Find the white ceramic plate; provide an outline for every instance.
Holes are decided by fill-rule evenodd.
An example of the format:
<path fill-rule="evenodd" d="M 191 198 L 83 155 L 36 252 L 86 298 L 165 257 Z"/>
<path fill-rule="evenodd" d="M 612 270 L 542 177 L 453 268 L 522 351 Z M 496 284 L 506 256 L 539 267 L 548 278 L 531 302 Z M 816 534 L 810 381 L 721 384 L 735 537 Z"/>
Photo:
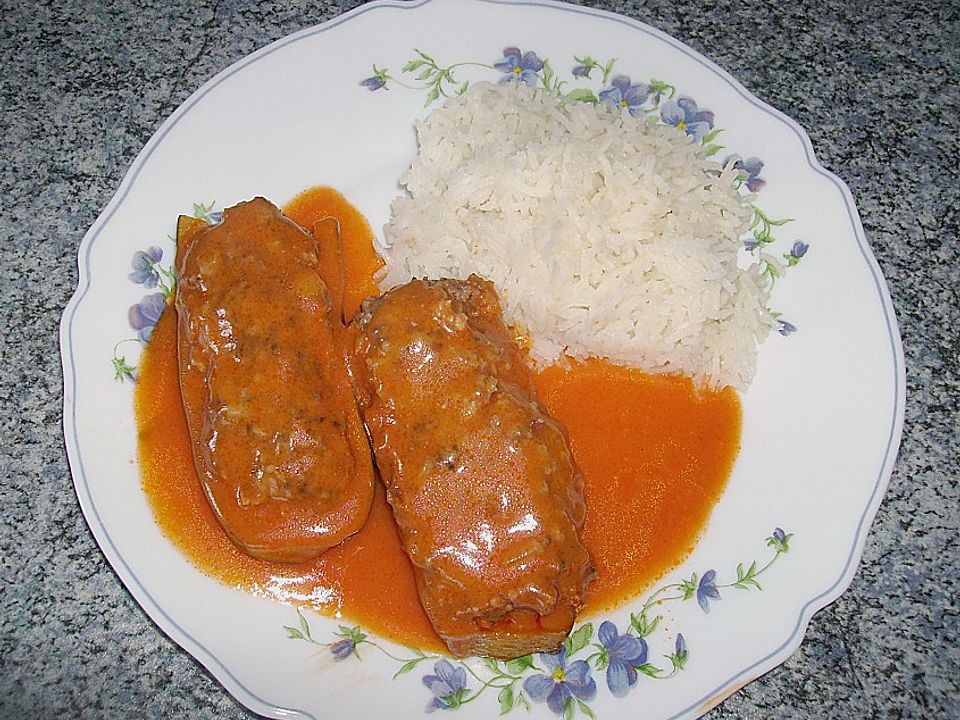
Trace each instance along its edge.
<path fill-rule="evenodd" d="M 570 695 L 567 713 L 611 718 L 641 709 L 648 718 L 695 717 L 784 659 L 798 646 L 811 616 L 848 586 L 893 465 L 902 425 L 904 397 L 903 353 L 885 283 L 866 243 L 850 192 L 816 162 L 807 136 L 795 123 L 757 100 L 724 71 L 674 39 L 636 21 L 571 5 L 486 0 L 427 0 L 373 4 L 274 43 L 228 68 L 207 83 L 167 120 L 136 159 L 120 188 L 80 245 L 80 284 L 62 319 L 61 336 L 65 386 L 64 422 L 67 447 L 81 507 L 102 550 L 128 588 L 161 629 L 202 662 L 242 704 L 269 717 L 355 717 L 418 717 L 427 706 L 455 705 L 458 717 L 490 717 L 510 706 L 532 705 L 534 717 L 554 717 L 543 692 L 553 689 L 553 705 Z M 619 72 L 639 81 L 662 80 L 713 113 L 712 124 L 724 132 L 705 141 L 765 162 L 757 204 L 771 217 L 795 219 L 772 230 L 775 241 L 763 248 L 771 256 L 804 255 L 774 289 L 774 303 L 796 332 L 772 336 L 761 348 L 757 378 L 743 399 L 742 450 L 726 492 L 694 554 L 649 593 L 576 634 L 562 682 L 527 679 L 551 671 L 556 659 L 536 657 L 534 668 L 470 661 L 459 666 L 431 658 L 406 666 L 381 651 L 414 661 L 419 656 L 385 642 L 360 642 L 355 654 L 335 663 L 333 652 L 351 649 L 334 620 L 307 617 L 314 644 L 288 636 L 285 625 L 304 631 L 293 608 L 232 590 L 198 573 L 158 530 L 139 485 L 131 381 L 115 380 L 112 355 L 135 364 L 139 343 L 113 344 L 135 335 L 127 308 L 139 305 L 141 326 L 151 318 L 149 271 L 131 280 L 133 254 L 154 245 L 165 252 L 159 266 L 169 266 L 175 217 L 203 201 L 223 207 L 261 193 L 281 204 L 309 186 L 328 184 L 339 189 L 380 229 L 401 175 L 416 151 L 413 120 L 424 115 L 429 89 L 432 76 L 416 80 L 429 66 L 402 71 L 421 49 L 442 68 L 465 61 L 442 88 L 453 92 L 461 81 L 496 80 L 513 47 L 538 55 L 514 58 L 535 82 L 563 80 L 561 91 L 599 94 Z M 645 103 L 653 116 L 663 118 L 670 89 Z M 585 78 L 574 75 L 587 54 L 599 62 Z M 646 621 L 663 618 L 653 630 L 629 623 L 646 609 Z M 767 562 L 760 591 L 750 580 Z M 598 648 L 611 646 L 609 674 Z M 636 638 L 616 645 L 612 629 Z M 604 83 L 605 64 L 617 58 Z"/>

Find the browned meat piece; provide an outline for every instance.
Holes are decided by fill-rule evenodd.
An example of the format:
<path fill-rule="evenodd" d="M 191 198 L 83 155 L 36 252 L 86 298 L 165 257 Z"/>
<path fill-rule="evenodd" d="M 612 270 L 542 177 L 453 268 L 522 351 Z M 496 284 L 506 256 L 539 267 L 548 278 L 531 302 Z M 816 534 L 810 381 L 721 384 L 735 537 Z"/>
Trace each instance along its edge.
<path fill-rule="evenodd" d="M 177 261 L 179 284 L 177 296 L 181 389 L 199 477 L 218 518 L 231 538 L 251 555 L 274 562 L 308 560 L 359 529 L 367 517 L 372 501 L 374 479 L 369 447 L 346 370 L 345 329 L 334 309 L 328 289 L 322 278 L 317 244 L 313 237 L 287 219 L 268 201 L 258 198 L 227 210 L 220 225 L 181 222 Z"/>
<path fill-rule="evenodd" d="M 357 320 L 354 365 L 362 410 L 405 549 L 414 564 L 421 601 L 436 630 L 454 654 L 514 657 L 535 651 L 556 649 L 571 627 L 594 571 L 577 533 L 584 520 L 581 478 L 570 454 L 564 429 L 548 416 L 536 400 L 530 373 L 503 323 L 499 302 L 491 283 L 472 275 L 469 280 L 414 281 L 367 302 Z"/>

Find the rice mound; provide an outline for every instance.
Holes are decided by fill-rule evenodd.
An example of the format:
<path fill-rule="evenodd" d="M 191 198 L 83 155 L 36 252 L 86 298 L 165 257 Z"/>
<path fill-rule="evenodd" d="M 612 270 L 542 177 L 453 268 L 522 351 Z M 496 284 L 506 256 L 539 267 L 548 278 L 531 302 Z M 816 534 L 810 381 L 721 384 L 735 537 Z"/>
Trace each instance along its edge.
<path fill-rule="evenodd" d="M 746 198 L 735 188 L 736 171 L 708 159 L 701 147 L 676 128 L 635 118 L 608 105 L 564 101 L 551 94 L 517 83 L 495 85 L 483 83 L 452 99 L 417 125 L 419 153 L 400 182 L 409 192 L 395 199 L 385 231 L 387 263 L 381 285 L 384 290 L 418 277 L 465 277 L 474 272 L 493 281 L 502 298 L 506 321 L 524 328 L 532 338 L 532 354 L 538 363 L 551 363 L 565 356 L 581 359 L 596 356 L 653 373 L 685 373 L 703 386 L 746 388 L 755 372 L 757 345 L 775 324 L 757 263 L 740 269 L 740 239 L 754 216 Z"/>

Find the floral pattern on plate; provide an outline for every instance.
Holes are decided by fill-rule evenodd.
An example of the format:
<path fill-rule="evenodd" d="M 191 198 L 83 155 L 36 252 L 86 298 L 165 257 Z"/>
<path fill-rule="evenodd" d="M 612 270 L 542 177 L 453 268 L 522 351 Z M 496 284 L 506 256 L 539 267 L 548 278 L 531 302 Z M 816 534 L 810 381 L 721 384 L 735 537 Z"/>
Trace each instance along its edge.
<path fill-rule="evenodd" d="M 431 55 L 419 49 L 413 49 L 414 56 L 402 66 L 399 76 L 374 64 L 373 74 L 358 83 L 369 91 L 390 90 L 393 86 L 426 93 L 425 107 L 440 99 L 461 95 L 468 89 L 470 82 L 457 80 L 456 73 L 460 68 L 473 67 L 491 71 L 491 80 L 522 83 L 545 90 L 569 101 L 612 105 L 635 117 L 646 117 L 649 122 L 660 123 L 674 127 L 702 146 L 705 157 L 717 155 L 725 147 L 716 141 L 723 130 L 715 125 L 715 116 L 711 110 L 700 107 L 694 98 L 680 94 L 675 85 L 656 79 L 636 81 L 635 76 L 614 72 L 616 58 L 602 62 L 589 55 L 574 56 L 569 79 L 561 78 L 549 60 L 532 51 L 510 46 L 502 50 L 501 57 L 489 63 L 465 61 L 442 65 Z M 771 286 L 802 258 L 810 247 L 806 242 L 795 241 L 791 249 L 778 255 L 769 251 L 775 241 L 773 230 L 790 222 L 792 218 L 772 219 L 754 203 L 754 197 L 767 183 L 760 175 L 765 165 L 760 158 L 728 154 L 720 164 L 724 167 L 730 164 L 738 171 L 736 186 L 751 197 L 747 200 L 754 212 L 749 237 L 743 241 L 743 249 L 752 255 L 760 265 L 763 278 Z M 780 334 L 786 336 L 796 331 L 796 326 L 775 314 Z"/>
<path fill-rule="evenodd" d="M 496 690 L 501 716 L 517 708 L 529 709 L 542 702 L 556 715 L 571 719 L 579 713 L 588 718 L 597 717 L 590 705 L 603 685 L 614 698 L 625 698 L 643 677 L 652 680 L 668 680 L 685 670 L 690 656 L 686 638 L 679 631 L 672 639 L 671 652 L 661 655 L 670 665 L 662 667 L 652 661 L 650 645 L 661 629 L 663 605 L 695 600 L 701 611 L 708 614 L 712 603 L 720 601 L 727 590 L 762 590 L 758 578 L 769 570 L 780 557 L 789 552 L 793 535 L 778 527 L 765 539 L 774 554 L 761 566 L 755 560 L 747 566 L 741 563 L 736 566 L 736 579 L 719 585 L 716 571 L 710 568 L 701 575 L 695 572 L 687 579 L 663 585 L 646 597 L 638 612 L 632 612 L 623 632 L 611 620 L 603 620 L 596 628 L 592 622 L 582 624 L 567 637 L 557 652 L 532 654 L 509 660 L 482 658 L 477 662 L 449 658 L 407 647 L 399 656 L 375 640 L 360 627 L 340 625 L 334 641 L 320 642 L 313 637 L 308 620 L 298 608 L 298 626 L 283 626 L 288 638 L 303 641 L 326 649 L 337 663 L 351 657 L 361 659 L 360 648 L 365 646 L 375 649 L 401 665 L 393 676 L 394 680 L 426 664 L 429 669 L 420 679 L 430 695 L 424 711 L 454 710 L 483 696 L 490 690 Z"/>
<path fill-rule="evenodd" d="M 399 656 L 358 627 L 339 626 L 335 640 L 323 643 L 313 637 L 306 617 L 298 610 L 299 626 L 284 626 L 288 637 L 325 648 L 336 662 L 360 657 L 360 648 L 372 647 L 399 664 L 394 680 L 424 665 L 428 668 L 420 680 L 428 692 L 425 711 L 454 710 L 495 690 L 501 714 L 542 703 L 557 716 L 596 718 L 591 704 L 604 687 L 614 698 L 624 698 L 645 679 L 668 680 L 685 670 L 690 656 L 686 637 L 680 632 L 666 640 L 671 652 L 661 653 L 667 664 L 652 661 L 651 644 L 661 627 L 663 604 L 695 600 L 704 614 L 723 596 L 720 591 L 762 589 L 757 579 L 788 551 L 792 535 L 777 527 L 766 541 L 775 554 L 764 564 L 737 565 L 736 580 L 720 585 L 713 569 L 661 587 L 650 594 L 621 630 L 613 621 L 587 622 L 574 630 L 556 653 L 540 653 L 504 661 L 485 657 L 473 662 L 429 654 L 408 647 Z M 412 83 L 374 65 L 374 74 L 359 83 L 371 91 L 388 90 L 393 86 L 427 92 L 425 105 L 465 92 L 470 83 L 456 81 L 455 70 L 467 66 L 483 67 L 497 73 L 498 82 L 521 82 L 542 88 L 574 102 L 609 103 L 632 115 L 674 127 L 702 146 L 705 156 L 714 156 L 724 148 L 716 142 L 723 129 L 716 127 L 714 114 L 689 97 L 680 95 L 673 85 L 655 79 L 636 81 L 626 74 L 613 74 L 615 59 L 602 63 L 589 56 L 574 57 L 570 81 L 560 78 L 547 59 L 542 59 L 536 52 L 508 46 L 494 63 L 462 62 L 442 66 L 421 50 L 400 71 L 405 76 L 417 73 Z M 129 280 L 152 291 L 128 309 L 128 320 L 136 335 L 116 343 L 111 360 L 116 380 L 137 381 L 136 369 L 119 350 L 126 343 L 137 343 L 142 350 L 176 289 L 176 276 L 161 247 L 153 246 L 134 252 Z M 792 220 L 770 218 L 752 200 L 767 182 L 760 176 L 765 164 L 758 158 L 727 155 L 721 165 L 732 164 L 738 170 L 737 187 L 747 195 L 755 216 L 742 248 L 760 261 L 764 277 L 771 285 L 806 255 L 810 245 L 798 240 L 778 257 L 767 250 L 775 242 L 774 231 Z M 192 216 L 217 223 L 223 215 L 210 204 L 194 203 Z M 776 314 L 779 334 L 786 336 L 796 332 L 796 326 Z M 594 87 L 568 88 L 571 82 L 592 82 Z"/>
<path fill-rule="evenodd" d="M 491 63 L 467 61 L 442 66 L 430 55 L 418 49 L 401 70 L 402 78 L 373 64 L 373 74 L 358 84 L 371 91 L 388 90 L 393 86 L 426 93 L 425 107 L 440 99 L 464 94 L 470 82 L 456 80 L 455 73 L 461 67 L 476 67 L 491 70 L 499 82 L 519 82 L 551 92 L 570 101 L 613 105 L 635 117 L 642 117 L 674 127 L 702 146 L 706 157 L 714 156 L 724 148 L 716 142 L 723 129 L 715 126 L 714 112 L 700 107 L 693 98 L 679 95 L 675 86 L 657 79 L 635 82 L 627 74 L 614 74 L 615 59 L 601 62 L 588 55 L 574 57 L 569 80 L 560 78 L 548 60 L 533 51 L 512 46 L 503 49 L 501 57 Z M 742 158 L 732 154 L 726 156 L 721 165 L 731 164 L 739 171 L 736 186 L 751 197 L 748 201 L 754 213 L 749 236 L 743 242 L 744 250 L 753 255 L 760 264 L 763 278 L 771 286 L 805 256 L 810 246 L 799 240 L 779 256 L 768 251 L 775 242 L 774 230 L 790 222 L 792 218 L 772 219 L 756 205 L 753 198 L 767 183 L 760 175 L 765 163 L 757 157 Z M 111 360 L 116 381 L 136 380 L 136 369 L 119 350 L 123 344 L 137 342 L 144 347 L 163 309 L 175 290 L 176 280 L 172 268 L 162 266 L 163 251 L 154 245 L 133 255 L 130 280 L 149 289 L 158 288 L 157 292 L 144 297 L 128 311 L 130 325 L 138 336 L 116 342 Z M 222 212 L 213 210 L 214 204 L 193 203 L 193 216 L 213 223 L 220 220 Z M 775 313 L 778 333 L 787 337 L 797 331 L 797 326 Z M 591 82 L 593 87 L 569 87 L 572 82 Z"/>
<path fill-rule="evenodd" d="M 138 343 L 139 350 L 146 346 L 155 327 L 167 305 L 172 302 L 176 289 L 177 281 L 172 262 L 164 264 L 164 251 L 160 247 L 152 246 L 134 253 L 131 262 L 132 271 L 128 276 L 129 280 L 155 292 L 146 295 L 128 310 L 129 325 L 136 333 L 136 337 L 125 338 L 114 345 L 111 361 L 115 380 L 136 382 L 137 376 L 137 366 L 130 363 L 120 349 L 128 343 Z M 223 212 L 213 211 L 214 204 L 193 203 L 192 216 L 210 223 L 220 222 Z M 175 238 L 168 236 L 168 240 L 175 244 Z"/>

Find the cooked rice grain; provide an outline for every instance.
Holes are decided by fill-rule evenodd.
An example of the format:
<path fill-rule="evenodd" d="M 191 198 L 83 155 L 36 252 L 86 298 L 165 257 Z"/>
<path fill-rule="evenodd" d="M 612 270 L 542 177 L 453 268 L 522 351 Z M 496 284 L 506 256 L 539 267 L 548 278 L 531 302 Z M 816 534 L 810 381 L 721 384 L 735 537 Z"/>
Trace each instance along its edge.
<path fill-rule="evenodd" d="M 685 373 L 703 385 L 747 387 L 755 371 L 757 345 L 775 324 L 757 264 L 738 268 L 742 237 L 752 218 L 752 209 L 734 185 L 736 172 L 706 158 L 703 149 L 678 129 L 636 118 L 605 105 L 561 101 L 553 95 L 521 84 L 477 85 L 418 123 L 419 153 L 400 181 L 409 192 L 392 202 L 392 218 L 385 228 L 388 264 L 381 285 L 385 289 L 418 277 L 465 277 L 474 272 L 493 281 L 501 295 L 507 321 L 523 327 L 532 336 L 534 357 L 540 362 L 595 356 L 655 373 Z"/>

